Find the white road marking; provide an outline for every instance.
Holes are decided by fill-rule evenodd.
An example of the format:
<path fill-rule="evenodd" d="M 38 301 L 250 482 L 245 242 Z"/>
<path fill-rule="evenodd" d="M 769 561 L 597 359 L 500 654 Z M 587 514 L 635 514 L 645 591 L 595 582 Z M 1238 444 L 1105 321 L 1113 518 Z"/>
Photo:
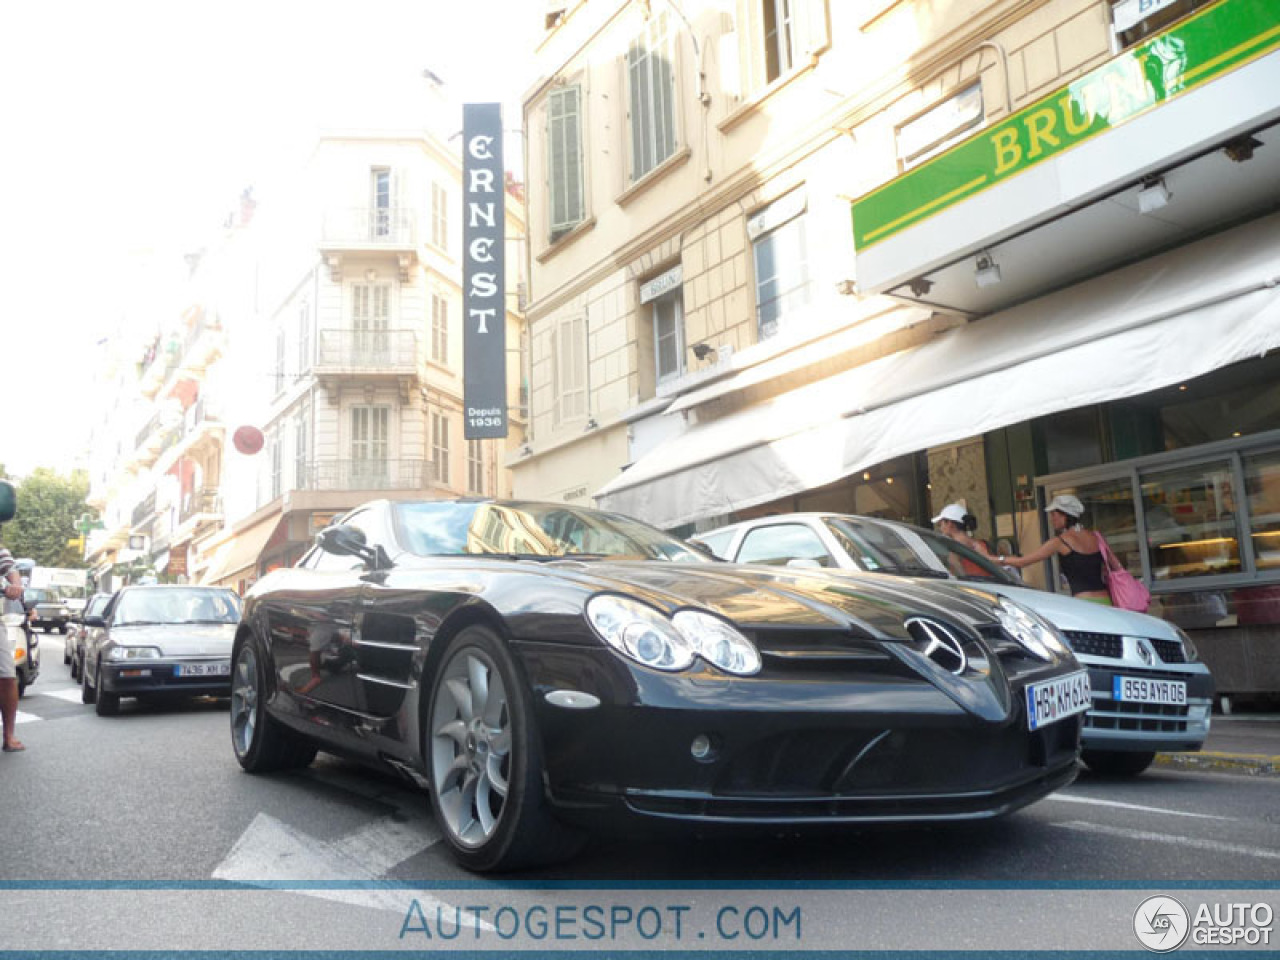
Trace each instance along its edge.
<path fill-rule="evenodd" d="M 1280 860 L 1280 851 L 1223 843 L 1216 841 L 1148 831 L 1135 830 L 1079 821 L 1070 821 L 1050 824 L 1053 826 L 1081 832 L 1092 833 L 1147 842 L 1156 842 L 1214 852 L 1232 853 L 1244 856 L 1275 860 Z"/>
<path fill-rule="evenodd" d="M 52 690 L 43 690 L 39 691 L 39 696 L 46 696 L 64 700 L 68 702 L 82 703 L 82 693 L 79 687 Z"/>
<path fill-rule="evenodd" d="M 287 883 L 367 883 L 379 880 L 390 868 L 437 843 L 442 838 L 431 823 L 379 819 L 333 842 L 316 839 L 264 813 L 259 813 L 212 875 L 214 879 L 234 881 L 253 886 L 263 886 L 354 905 L 405 914 L 411 899 L 416 899 L 428 914 L 438 908 L 446 918 L 455 910 L 450 904 L 419 891 L 363 889 L 288 888 Z M 480 922 L 485 929 L 493 928 Z"/>
<path fill-rule="evenodd" d="M 1171 809 L 1123 802 L 1058 793 L 1049 795 L 1046 800 L 1101 806 L 1174 816 L 1202 819 L 1233 821 L 1237 818 L 1175 810 Z"/>
<path fill-rule="evenodd" d="M 17 711 L 15 720 L 18 724 L 39 721 L 43 719 L 39 716 L 27 713 L 21 711 Z"/>

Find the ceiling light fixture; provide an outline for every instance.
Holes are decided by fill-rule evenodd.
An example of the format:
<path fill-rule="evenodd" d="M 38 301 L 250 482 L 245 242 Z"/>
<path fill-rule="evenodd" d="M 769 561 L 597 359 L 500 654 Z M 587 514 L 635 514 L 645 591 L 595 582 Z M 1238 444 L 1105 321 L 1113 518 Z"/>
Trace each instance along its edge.
<path fill-rule="evenodd" d="M 992 256 L 985 251 L 976 259 L 975 282 L 980 289 L 999 284 L 1002 279 L 1000 267 L 995 262 Z"/>
<path fill-rule="evenodd" d="M 1146 215 L 1164 207 L 1169 203 L 1172 195 L 1162 178 L 1151 178 L 1144 181 L 1137 195 L 1139 213 Z"/>
<path fill-rule="evenodd" d="M 924 277 L 916 277 L 909 281 L 909 287 L 912 294 L 917 297 L 922 297 L 928 294 L 931 290 L 934 284 L 932 281 Z"/>

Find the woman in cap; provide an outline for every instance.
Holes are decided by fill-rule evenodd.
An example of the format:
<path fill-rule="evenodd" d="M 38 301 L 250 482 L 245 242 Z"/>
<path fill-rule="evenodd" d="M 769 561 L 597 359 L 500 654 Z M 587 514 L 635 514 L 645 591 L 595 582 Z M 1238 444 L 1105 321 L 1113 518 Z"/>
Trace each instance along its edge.
<path fill-rule="evenodd" d="M 1083 526 L 1080 521 L 1084 508 L 1080 500 L 1072 494 L 1058 494 L 1045 509 L 1056 535 L 1027 556 L 999 556 L 996 562 L 1019 568 L 1041 562 L 1055 554 L 1059 556 L 1059 566 L 1068 583 L 1072 596 L 1104 605 L 1112 605 L 1104 575 L 1106 566 L 1097 535 Z"/>
<path fill-rule="evenodd" d="M 995 559 L 986 544 L 970 535 L 977 527 L 976 519 L 961 503 L 953 503 L 946 506 L 932 521 L 941 534 L 988 558 Z M 960 575 L 970 574 L 980 576 L 986 575 L 987 571 L 964 557 L 957 555 L 953 558 L 958 560 L 963 569 L 955 571 Z"/>

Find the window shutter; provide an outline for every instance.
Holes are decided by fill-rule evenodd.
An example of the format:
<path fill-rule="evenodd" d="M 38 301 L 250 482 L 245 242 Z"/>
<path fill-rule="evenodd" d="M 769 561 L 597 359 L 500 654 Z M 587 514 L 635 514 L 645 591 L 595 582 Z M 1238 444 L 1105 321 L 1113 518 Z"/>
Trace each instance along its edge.
<path fill-rule="evenodd" d="M 827 4 L 825 0 L 796 0 L 796 25 L 798 32 L 796 50 L 804 57 L 812 57 L 827 49 L 830 44 Z"/>
<path fill-rule="evenodd" d="M 584 193 L 582 158 L 581 85 L 571 85 L 552 91 L 548 101 L 548 172 L 551 190 L 551 235 L 554 240 L 583 219 Z"/>

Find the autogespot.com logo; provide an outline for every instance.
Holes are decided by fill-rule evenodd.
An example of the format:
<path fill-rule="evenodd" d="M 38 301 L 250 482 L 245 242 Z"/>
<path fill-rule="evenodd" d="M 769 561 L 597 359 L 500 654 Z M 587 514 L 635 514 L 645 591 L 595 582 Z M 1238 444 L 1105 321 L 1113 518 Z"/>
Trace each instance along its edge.
<path fill-rule="evenodd" d="M 1134 931 L 1142 945 L 1151 951 L 1164 953 L 1176 949 L 1186 940 L 1190 925 L 1190 917 L 1184 906 L 1177 900 L 1169 896 L 1159 895 L 1149 898 L 1141 903 L 1135 912 L 1133 923 Z"/>

